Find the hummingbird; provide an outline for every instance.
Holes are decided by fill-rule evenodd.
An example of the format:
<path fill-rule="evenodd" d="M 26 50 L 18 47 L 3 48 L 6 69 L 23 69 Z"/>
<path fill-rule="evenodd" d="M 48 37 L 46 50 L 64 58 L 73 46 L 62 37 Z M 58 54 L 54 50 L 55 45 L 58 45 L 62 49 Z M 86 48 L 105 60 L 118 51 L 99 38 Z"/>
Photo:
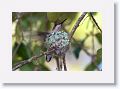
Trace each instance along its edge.
<path fill-rule="evenodd" d="M 64 55 L 68 48 L 69 42 L 69 40 L 68 33 L 64 31 L 62 31 L 63 25 L 63 23 L 68 19 L 63 20 L 63 21 L 59 23 L 56 21 L 54 26 L 51 32 L 38 32 L 32 33 L 32 37 L 34 40 L 43 41 L 45 44 L 46 49 L 47 47 L 47 51 L 54 50 L 55 50 L 54 53 L 49 53 L 45 55 L 46 57 L 46 61 L 49 62 L 50 62 L 50 61 L 53 57 L 55 55 L 60 56 Z M 29 34 L 26 33 L 26 37 L 28 35 L 29 38 Z"/>
<path fill-rule="evenodd" d="M 49 62 L 50 62 L 50 61 L 54 55 L 60 56 L 64 55 L 68 48 L 69 44 L 69 38 L 68 33 L 67 33 L 63 31 L 62 32 L 63 23 L 68 19 L 63 20 L 61 23 L 58 24 L 54 24 L 56 25 L 54 26 L 52 31 L 48 34 L 47 35 L 45 41 L 48 52 L 49 51 L 54 49 L 54 53 L 50 54 L 47 54 L 46 57 L 46 61 Z"/>

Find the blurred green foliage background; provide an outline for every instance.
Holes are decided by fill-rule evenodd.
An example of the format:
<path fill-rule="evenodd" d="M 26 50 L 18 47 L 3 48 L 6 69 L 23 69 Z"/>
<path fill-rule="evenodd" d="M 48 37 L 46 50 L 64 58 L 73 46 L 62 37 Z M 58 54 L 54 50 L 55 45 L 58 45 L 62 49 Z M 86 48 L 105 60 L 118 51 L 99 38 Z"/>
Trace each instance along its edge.
<path fill-rule="evenodd" d="M 12 15 L 12 66 L 13 66 L 17 63 L 23 60 L 26 60 L 35 55 L 39 55 L 42 52 L 47 50 L 44 44 L 44 43 L 42 35 L 41 37 L 37 36 L 37 33 L 42 34 L 45 32 L 49 32 L 52 31 L 53 26 L 54 28 L 55 23 L 59 23 L 65 19 L 67 19 L 63 25 L 64 25 L 62 30 L 66 31 L 66 32 L 70 33 L 70 32 L 78 19 L 81 15 L 83 13 L 79 12 L 13 12 Z M 72 39 L 70 48 L 68 52 L 66 54 L 67 66 L 69 71 L 86 71 L 101 70 L 102 68 L 103 67 L 98 65 L 102 65 L 102 34 L 97 27 L 93 21 L 91 17 L 88 13 L 82 21 L 76 31 Z M 50 63 L 47 63 L 45 60 L 45 56 L 44 56 L 42 57 L 41 57 L 37 60 L 25 65 L 18 69 L 18 70 L 23 71 L 52 71 L 56 70 L 56 65 L 53 58 Z M 92 14 L 96 20 L 101 29 L 102 27 L 102 17 L 101 13 L 97 12 L 92 12 Z"/>

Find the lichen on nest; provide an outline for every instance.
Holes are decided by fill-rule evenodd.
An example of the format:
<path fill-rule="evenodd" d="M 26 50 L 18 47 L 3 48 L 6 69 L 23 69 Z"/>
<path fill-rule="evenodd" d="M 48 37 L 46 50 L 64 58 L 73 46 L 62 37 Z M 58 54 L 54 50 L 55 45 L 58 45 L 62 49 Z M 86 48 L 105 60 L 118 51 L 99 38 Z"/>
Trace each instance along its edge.
<path fill-rule="evenodd" d="M 66 48 L 69 44 L 69 38 L 68 33 L 67 33 L 63 31 L 56 31 L 58 32 L 53 32 L 47 35 L 46 41 L 45 41 L 47 49 L 55 49 L 56 53 L 57 53 L 58 50 L 61 51 L 60 53 L 65 51 L 64 48 L 65 50 L 65 46 Z M 58 54 L 59 54 L 59 53 L 58 53 Z"/>

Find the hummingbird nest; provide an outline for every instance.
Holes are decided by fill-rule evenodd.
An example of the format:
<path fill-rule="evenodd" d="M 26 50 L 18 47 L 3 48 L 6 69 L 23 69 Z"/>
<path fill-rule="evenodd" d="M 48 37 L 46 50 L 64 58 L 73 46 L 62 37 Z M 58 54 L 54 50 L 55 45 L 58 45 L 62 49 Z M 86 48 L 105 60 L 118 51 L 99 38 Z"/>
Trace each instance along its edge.
<path fill-rule="evenodd" d="M 69 42 L 70 44 L 68 33 L 67 33 L 63 31 L 56 31 L 58 32 L 53 32 L 47 35 L 46 41 L 46 45 L 48 50 L 55 49 L 55 53 L 58 55 L 64 54 L 67 50 L 69 46 Z"/>

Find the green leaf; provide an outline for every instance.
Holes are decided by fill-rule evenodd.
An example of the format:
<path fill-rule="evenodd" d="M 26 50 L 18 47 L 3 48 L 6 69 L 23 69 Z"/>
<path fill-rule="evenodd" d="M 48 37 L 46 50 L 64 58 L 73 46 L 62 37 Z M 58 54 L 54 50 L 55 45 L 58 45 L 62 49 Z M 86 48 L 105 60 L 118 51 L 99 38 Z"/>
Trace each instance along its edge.
<path fill-rule="evenodd" d="M 40 53 L 40 46 L 36 45 L 35 45 L 33 49 L 33 55 L 39 55 Z"/>
<path fill-rule="evenodd" d="M 25 60 L 31 57 L 31 51 L 29 47 L 30 46 L 28 46 L 23 43 L 19 44 L 16 42 L 13 48 L 12 52 L 13 54 L 15 50 L 16 51 L 17 46 L 18 48 L 14 58 L 13 60 L 13 64 L 20 61 Z M 19 46 L 20 47 L 18 47 L 18 46 Z"/>
<path fill-rule="evenodd" d="M 27 64 L 21 67 L 20 70 L 23 71 L 33 71 L 33 70 L 35 66 L 31 63 L 30 63 L 28 64 Z"/>
<path fill-rule="evenodd" d="M 86 40 L 86 38 L 82 40 L 77 42 L 78 41 L 74 41 L 72 44 L 74 48 L 75 47 L 74 51 L 73 52 L 77 60 L 79 57 L 80 52 L 82 49 L 82 47 L 84 43 Z M 77 44 L 77 45 L 76 46 L 76 44 Z"/>
<path fill-rule="evenodd" d="M 77 60 L 79 58 L 80 50 L 81 52 L 81 47 L 76 47 L 73 52 Z"/>
<path fill-rule="evenodd" d="M 100 33 L 98 33 L 95 35 L 99 43 L 102 44 L 102 34 Z"/>
<path fill-rule="evenodd" d="M 27 59 L 31 57 L 31 51 L 29 47 L 30 46 L 28 46 L 23 43 L 22 42 L 19 48 L 17 53 L 19 56 L 23 58 L 23 60 Z"/>
<path fill-rule="evenodd" d="M 97 67 L 92 63 L 90 63 L 85 69 L 85 71 L 92 71 Z"/>
<path fill-rule="evenodd" d="M 32 52 L 33 52 L 33 55 L 40 55 L 42 53 L 41 50 L 42 48 L 43 50 L 43 46 L 41 47 L 37 45 L 35 45 Z M 41 63 L 44 64 L 45 60 L 45 56 L 43 56 L 37 59 L 38 60 L 33 61 L 33 64 L 37 65 Z"/>
<path fill-rule="evenodd" d="M 95 61 L 97 65 L 100 64 L 101 60 L 102 62 L 102 48 L 101 48 L 97 50 L 97 54 L 96 61 Z"/>
<path fill-rule="evenodd" d="M 96 65 L 97 67 L 102 61 L 102 48 L 101 48 L 97 50 L 97 54 L 96 59 L 94 62 L 93 64 L 93 62 L 88 65 L 85 69 L 87 71 L 92 71 L 96 69 Z"/>
<path fill-rule="evenodd" d="M 21 27 L 25 29 L 25 30 L 28 29 L 29 25 L 30 27 L 30 21 L 26 18 L 24 19 L 23 19 L 20 25 L 21 25 Z"/>

